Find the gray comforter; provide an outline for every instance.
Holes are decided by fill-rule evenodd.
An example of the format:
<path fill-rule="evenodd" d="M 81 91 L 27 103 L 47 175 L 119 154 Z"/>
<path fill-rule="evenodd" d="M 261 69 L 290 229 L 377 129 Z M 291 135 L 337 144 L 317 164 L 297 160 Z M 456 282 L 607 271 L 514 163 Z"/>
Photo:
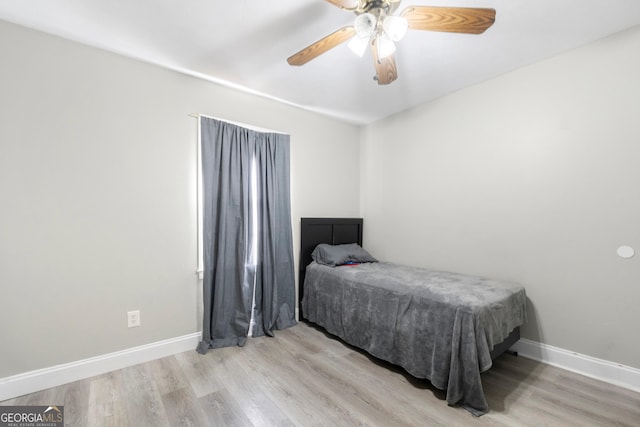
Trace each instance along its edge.
<path fill-rule="evenodd" d="M 313 262 L 307 267 L 302 305 L 304 317 L 351 344 L 367 351 L 372 355 L 402 367 L 413 376 L 430 380 L 435 387 L 446 391 L 447 401 L 450 405 L 460 404 L 477 416 L 489 410 L 482 387 L 480 374 L 492 366 L 490 352 L 494 345 L 504 340 L 512 330 L 526 322 L 525 288 L 516 284 L 489 279 L 380 262 L 352 266 L 330 267 Z"/>

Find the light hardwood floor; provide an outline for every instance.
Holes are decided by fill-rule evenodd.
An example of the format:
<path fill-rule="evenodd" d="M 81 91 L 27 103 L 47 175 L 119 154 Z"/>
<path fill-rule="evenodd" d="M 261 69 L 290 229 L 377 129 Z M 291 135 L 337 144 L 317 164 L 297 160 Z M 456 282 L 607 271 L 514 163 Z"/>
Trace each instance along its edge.
<path fill-rule="evenodd" d="M 79 426 L 406 426 L 640 426 L 640 394 L 527 359 L 506 354 L 496 360 L 492 369 L 483 375 L 484 390 L 492 411 L 478 419 L 460 407 L 449 407 L 444 399 L 444 393 L 390 365 L 372 358 L 311 326 L 302 323 L 297 326 L 278 332 L 275 338 L 251 338 L 245 347 L 211 350 L 204 356 L 190 351 L 2 402 L 1 405 L 64 405 L 66 425 Z"/>

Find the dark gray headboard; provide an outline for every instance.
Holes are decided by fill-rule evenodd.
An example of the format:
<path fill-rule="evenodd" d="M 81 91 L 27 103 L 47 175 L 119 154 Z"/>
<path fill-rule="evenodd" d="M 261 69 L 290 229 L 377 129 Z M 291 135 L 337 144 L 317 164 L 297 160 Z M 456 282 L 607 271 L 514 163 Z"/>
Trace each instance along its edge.
<path fill-rule="evenodd" d="M 338 244 L 356 243 L 362 246 L 362 240 L 363 218 L 301 218 L 301 236 L 299 278 L 299 308 L 300 318 L 303 318 L 302 310 L 300 305 L 303 295 L 303 286 L 306 268 L 308 264 L 312 261 L 311 254 L 317 245 L 321 243 Z"/>

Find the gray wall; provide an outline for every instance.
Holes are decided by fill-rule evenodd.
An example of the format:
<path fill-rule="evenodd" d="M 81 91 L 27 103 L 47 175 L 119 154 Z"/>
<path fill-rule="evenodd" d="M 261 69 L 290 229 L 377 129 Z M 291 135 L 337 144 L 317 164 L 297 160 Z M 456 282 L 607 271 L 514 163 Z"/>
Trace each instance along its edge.
<path fill-rule="evenodd" d="M 286 132 L 291 134 L 292 210 L 297 255 L 300 216 L 321 215 L 358 216 L 360 202 L 351 192 L 335 192 L 344 181 L 359 185 L 359 129 L 344 123 L 96 49 L 0 22 L 0 194 L 2 206 L 0 217 L 0 378 L 200 331 L 201 293 L 196 274 L 196 119 L 187 116 L 196 112 Z M 127 329 L 126 311 L 141 309 L 142 327 Z M 330 164 L 332 173 L 319 175 Z"/>
<path fill-rule="evenodd" d="M 525 285 L 530 301 L 529 322 L 523 330 L 525 338 L 640 369 L 640 347 L 638 343 L 638 304 L 640 300 L 640 254 L 626 261 L 616 256 L 616 248 L 624 243 L 640 250 L 640 50 L 640 26 L 636 28 L 467 89 L 372 125 L 363 130 L 363 146 L 361 207 L 365 222 L 366 246 L 381 259 L 519 281 Z"/>

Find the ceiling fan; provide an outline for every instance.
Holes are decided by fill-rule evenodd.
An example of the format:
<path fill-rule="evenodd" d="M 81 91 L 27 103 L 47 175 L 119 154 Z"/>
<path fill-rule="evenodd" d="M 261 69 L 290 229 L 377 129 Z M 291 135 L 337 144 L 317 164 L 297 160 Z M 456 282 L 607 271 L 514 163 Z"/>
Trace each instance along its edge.
<path fill-rule="evenodd" d="M 401 0 L 325 0 L 346 11 L 354 12 L 356 16 L 354 25 L 341 28 L 308 46 L 288 58 L 287 62 L 291 65 L 300 66 L 344 42 L 349 40 L 348 47 L 361 57 L 367 48 L 371 47 L 376 73 L 375 80 L 381 85 L 389 84 L 397 79 L 397 70 L 394 55 L 396 42 L 402 39 L 408 29 L 474 34 L 481 34 L 495 22 L 495 10 L 487 8 L 409 6 L 397 15 L 393 15 L 400 5 Z"/>

